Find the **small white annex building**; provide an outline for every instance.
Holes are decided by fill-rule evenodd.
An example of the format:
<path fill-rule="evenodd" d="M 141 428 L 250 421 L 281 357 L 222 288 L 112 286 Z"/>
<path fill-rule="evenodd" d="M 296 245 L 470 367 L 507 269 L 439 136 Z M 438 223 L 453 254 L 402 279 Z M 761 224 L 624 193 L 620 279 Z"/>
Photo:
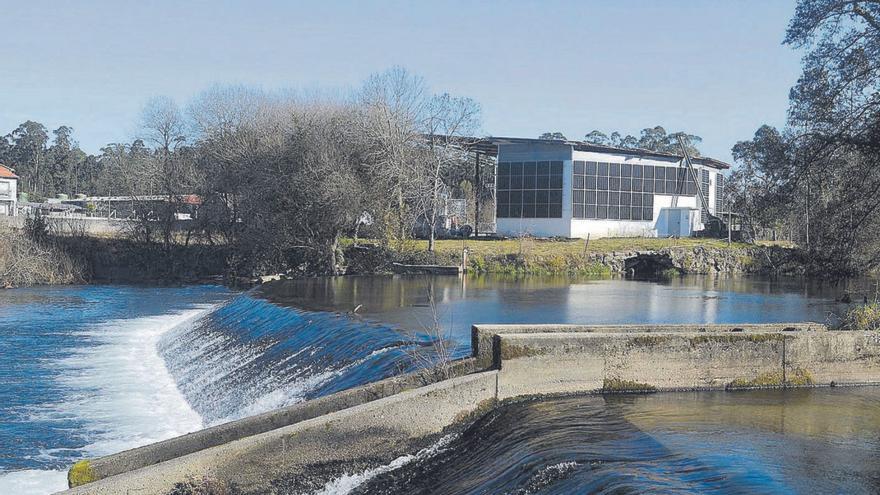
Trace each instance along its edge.
<path fill-rule="evenodd" d="M 17 196 L 18 192 L 17 188 L 19 178 L 12 170 L 0 164 L 0 216 L 17 216 Z"/>
<path fill-rule="evenodd" d="M 513 138 L 489 138 L 497 146 L 496 191 L 496 230 L 498 234 L 510 236 L 528 235 L 542 237 L 596 238 L 613 236 L 686 237 L 696 230 L 701 230 L 708 219 L 698 195 L 700 189 L 708 203 L 708 212 L 713 215 L 722 210 L 723 170 L 731 167 L 726 163 L 706 157 L 692 158 L 696 181 L 680 155 L 636 149 L 624 149 L 579 142 Z"/>

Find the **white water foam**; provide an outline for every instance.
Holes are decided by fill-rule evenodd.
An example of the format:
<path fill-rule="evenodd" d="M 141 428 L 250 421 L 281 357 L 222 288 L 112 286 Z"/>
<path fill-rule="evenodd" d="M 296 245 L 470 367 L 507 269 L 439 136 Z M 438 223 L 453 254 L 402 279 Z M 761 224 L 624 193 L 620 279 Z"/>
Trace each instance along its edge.
<path fill-rule="evenodd" d="M 395 459 L 388 464 L 364 471 L 357 474 L 346 474 L 338 478 L 327 483 L 322 490 L 315 492 L 315 495 L 346 495 L 361 485 L 377 476 L 400 468 L 418 459 L 424 459 L 435 455 L 441 451 L 459 435 L 453 434 L 444 436 L 431 446 L 421 450 L 415 454 L 401 456 Z"/>
<path fill-rule="evenodd" d="M 157 351 L 157 342 L 164 333 L 207 312 L 212 306 L 205 305 L 196 309 L 167 315 L 110 321 L 86 329 L 77 335 L 83 345 L 71 349 L 69 355 L 48 365 L 60 371 L 58 380 L 64 389 L 64 394 L 51 408 L 36 410 L 31 414 L 37 419 L 72 419 L 83 424 L 83 433 L 89 443 L 80 450 L 82 457 L 98 457 L 188 433 L 202 428 L 203 420 L 189 405 L 178 389 Z M 66 471 L 50 470 L 23 470 L 0 474 L 0 492 L 21 495 L 40 495 L 66 489 Z"/>

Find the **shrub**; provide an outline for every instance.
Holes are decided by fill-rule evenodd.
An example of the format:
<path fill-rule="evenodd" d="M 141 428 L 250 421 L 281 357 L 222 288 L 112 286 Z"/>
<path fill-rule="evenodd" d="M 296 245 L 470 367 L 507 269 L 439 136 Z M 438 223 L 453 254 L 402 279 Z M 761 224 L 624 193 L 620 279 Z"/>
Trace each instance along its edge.
<path fill-rule="evenodd" d="M 858 306 L 848 310 L 842 318 L 842 328 L 849 330 L 874 331 L 880 331 L 880 302 L 874 302 Z"/>

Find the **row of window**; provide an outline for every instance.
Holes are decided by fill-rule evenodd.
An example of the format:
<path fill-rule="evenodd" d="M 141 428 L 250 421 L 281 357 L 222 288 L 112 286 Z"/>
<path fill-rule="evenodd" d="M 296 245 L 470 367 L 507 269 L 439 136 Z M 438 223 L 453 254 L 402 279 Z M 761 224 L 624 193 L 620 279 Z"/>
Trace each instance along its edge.
<path fill-rule="evenodd" d="M 498 218 L 562 218 L 563 161 L 534 161 L 532 162 L 498 162 L 498 172 L 496 178 L 496 201 Z"/>
<path fill-rule="evenodd" d="M 619 163 L 573 161 L 573 171 L 575 175 L 598 176 L 655 179 L 679 179 L 687 175 L 687 169 L 677 166 L 661 166 Z"/>

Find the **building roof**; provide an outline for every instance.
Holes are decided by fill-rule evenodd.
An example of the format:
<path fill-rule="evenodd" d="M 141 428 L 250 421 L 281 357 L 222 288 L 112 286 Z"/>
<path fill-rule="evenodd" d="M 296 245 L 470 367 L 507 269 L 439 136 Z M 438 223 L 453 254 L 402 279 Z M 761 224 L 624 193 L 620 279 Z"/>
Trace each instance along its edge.
<path fill-rule="evenodd" d="M 574 150 L 579 151 L 603 153 L 624 154 L 632 156 L 652 158 L 671 159 L 678 161 L 684 158 L 681 154 L 656 151 L 637 148 L 624 148 L 595 144 L 581 141 L 563 140 L 552 140 L 528 138 L 490 137 L 485 139 L 496 145 L 507 144 L 560 144 L 572 146 Z M 719 169 L 730 169 L 731 165 L 722 161 L 708 157 L 690 157 L 693 163 Z"/>
<path fill-rule="evenodd" d="M 641 157 L 667 159 L 678 161 L 682 160 L 683 156 L 679 154 L 655 151 L 636 148 L 624 148 L 593 144 L 581 141 L 563 140 L 552 140 L 532 138 L 497 137 L 489 137 L 483 138 L 467 137 L 438 136 L 434 136 L 453 142 L 459 147 L 468 151 L 476 152 L 491 156 L 498 156 L 498 145 L 513 144 L 552 144 L 570 146 L 577 151 L 620 154 Z M 693 163 L 719 169 L 728 169 L 732 166 L 725 162 L 708 157 L 690 157 Z"/>
<path fill-rule="evenodd" d="M 0 164 L 0 178 L 13 179 L 19 179 L 19 177 L 18 176 L 14 174 L 13 170 Z"/>

